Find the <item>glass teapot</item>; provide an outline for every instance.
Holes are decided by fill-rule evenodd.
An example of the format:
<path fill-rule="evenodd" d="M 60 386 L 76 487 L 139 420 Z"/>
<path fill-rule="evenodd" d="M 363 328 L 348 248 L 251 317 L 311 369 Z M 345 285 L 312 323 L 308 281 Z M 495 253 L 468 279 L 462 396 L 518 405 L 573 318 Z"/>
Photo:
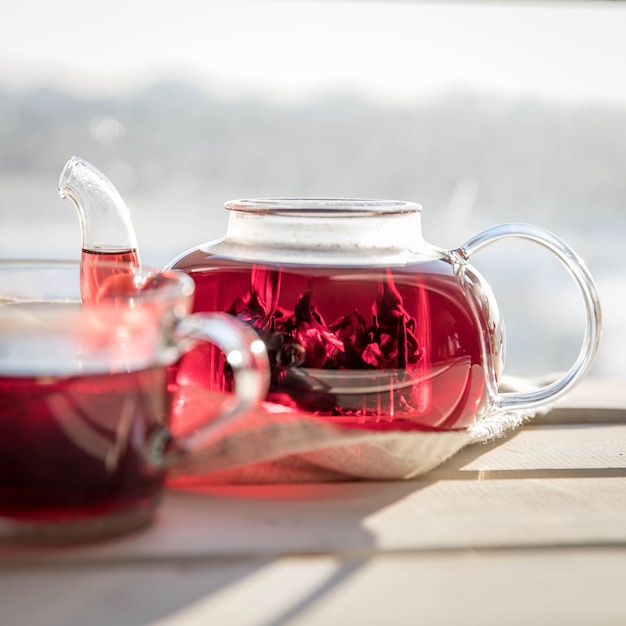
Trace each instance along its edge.
<path fill-rule="evenodd" d="M 264 341 L 271 359 L 272 379 L 267 401 L 345 426 L 375 429 L 413 429 L 442 430 L 463 429 L 490 412 L 537 409 L 558 400 L 589 371 L 598 350 L 601 327 L 601 309 L 595 284 L 582 260 L 561 239 L 541 228 L 526 224 L 502 224 L 485 230 L 451 251 L 427 244 L 421 236 L 421 206 L 412 202 L 351 199 L 278 198 L 226 202 L 230 216 L 224 238 L 198 246 L 171 261 L 167 268 L 186 271 L 196 283 L 195 311 L 227 311 L 254 328 Z M 499 390 L 504 362 L 504 327 L 491 289 L 468 259 L 488 244 L 511 237 L 527 239 L 546 247 L 565 265 L 583 296 L 587 321 L 580 353 L 571 368 L 556 381 L 533 391 L 504 393 Z M 82 263 L 104 255 L 119 262 L 140 264 L 135 235 L 125 203 L 109 180 L 93 166 L 74 156 L 65 166 L 59 182 L 61 197 L 71 197 L 79 212 L 83 238 Z M 190 351 L 178 365 L 178 377 L 223 391 L 231 390 L 232 378 L 219 351 L 203 346 Z"/>

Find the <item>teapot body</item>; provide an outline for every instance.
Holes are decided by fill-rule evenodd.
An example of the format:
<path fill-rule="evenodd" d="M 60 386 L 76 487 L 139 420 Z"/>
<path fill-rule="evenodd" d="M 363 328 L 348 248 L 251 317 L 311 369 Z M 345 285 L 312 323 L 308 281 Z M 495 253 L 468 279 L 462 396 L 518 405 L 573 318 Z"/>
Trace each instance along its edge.
<path fill-rule="evenodd" d="M 268 400 L 344 425 L 380 429 L 464 429 L 492 406 L 503 365 L 504 332 L 501 318 L 491 290 L 482 277 L 461 255 L 430 246 L 421 238 L 420 207 L 412 203 L 354 200 L 284 199 L 229 202 L 230 218 L 225 237 L 182 254 L 169 267 L 187 272 L 196 283 L 195 312 L 228 312 L 253 327 L 264 341 L 269 352 L 272 375 Z M 228 390 L 231 382 L 220 353 L 203 346 L 186 355 L 177 375 L 195 383 Z"/>

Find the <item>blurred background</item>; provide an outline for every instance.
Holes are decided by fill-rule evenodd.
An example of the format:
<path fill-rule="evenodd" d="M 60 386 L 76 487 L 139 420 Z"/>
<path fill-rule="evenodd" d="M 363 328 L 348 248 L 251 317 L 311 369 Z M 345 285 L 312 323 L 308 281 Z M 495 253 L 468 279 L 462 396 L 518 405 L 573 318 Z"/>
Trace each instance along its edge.
<path fill-rule="evenodd" d="M 341 196 L 403 199 L 422 203 L 424 238 L 437 245 L 452 249 L 483 228 L 506 221 L 530 222 L 546 227 L 565 239 L 585 260 L 600 288 L 605 314 L 605 333 L 593 376 L 626 377 L 624 312 L 626 267 L 623 257 L 626 217 L 626 5 L 620 2 L 323 1 L 111 0 L 96 3 L 23 0 L 4 13 L 0 29 L 0 257 L 78 258 L 81 247 L 78 220 L 71 204 L 58 198 L 57 183 L 62 168 L 71 155 L 82 156 L 107 174 L 125 198 L 132 215 L 144 263 L 161 267 L 186 248 L 223 236 L 228 218 L 222 203 L 233 198 L 268 196 Z M 502 242 L 476 255 L 472 261 L 492 285 L 503 312 L 507 333 L 507 373 L 534 377 L 569 367 L 578 352 L 584 327 L 583 304 L 568 274 L 540 247 L 521 242 Z"/>

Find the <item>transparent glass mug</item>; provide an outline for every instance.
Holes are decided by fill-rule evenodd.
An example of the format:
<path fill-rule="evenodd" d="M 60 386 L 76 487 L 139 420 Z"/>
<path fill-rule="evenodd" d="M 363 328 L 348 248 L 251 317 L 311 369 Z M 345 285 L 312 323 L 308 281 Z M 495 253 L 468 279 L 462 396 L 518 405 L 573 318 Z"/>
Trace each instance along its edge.
<path fill-rule="evenodd" d="M 265 346 L 255 333 L 244 324 L 225 314 L 189 314 L 195 286 L 187 274 L 118 265 L 92 263 L 87 267 L 65 262 L 0 261 L 0 540 L 75 541 L 110 536 L 144 526 L 152 520 L 163 490 L 165 469 L 172 460 L 213 440 L 220 428 L 255 405 L 268 391 L 268 366 Z M 208 342 L 222 349 L 235 389 L 216 413 L 208 410 L 205 422 L 191 434 L 174 438 L 169 429 L 175 391 L 169 367 L 199 342 Z M 93 275 L 108 276 L 99 292 L 85 299 L 85 286 Z"/>

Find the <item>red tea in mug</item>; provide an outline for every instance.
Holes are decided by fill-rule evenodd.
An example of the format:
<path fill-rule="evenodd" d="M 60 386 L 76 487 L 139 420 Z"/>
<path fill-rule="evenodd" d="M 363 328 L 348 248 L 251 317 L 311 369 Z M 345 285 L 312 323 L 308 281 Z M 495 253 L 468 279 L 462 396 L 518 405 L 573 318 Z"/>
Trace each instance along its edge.
<path fill-rule="evenodd" d="M 140 523 L 148 518 L 157 503 L 163 480 L 162 472 L 150 470 L 142 456 L 147 439 L 161 421 L 168 421 L 171 404 L 166 383 L 166 368 L 161 366 L 130 372 L 64 376 L 0 376 L 0 516 L 16 520 L 39 522 L 77 521 L 94 516 L 130 513 Z"/>
<path fill-rule="evenodd" d="M 172 363 L 160 321 L 166 306 L 141 297 L 140 288 L 112 290 L 113 297 L 94 307 L 87 297 L 81 304 L 78 266 L 69 268 L 60 264 L 42 269 L 26 264 L 0 267 L 3 303 L 0 307 L 0 537 L 34 540 L 71 540 L 113 534 L 149 523 L 160 498 L 164 479 L 162 469 L 154 469 L 145 458 L 150 439 L 171 421 L 171 400 L 168 388 L 168 366 Z M 132 282 L 133 276 L 127 267 L 92 264 L 87 269 L 100 277 L 120 276 Z"/>

